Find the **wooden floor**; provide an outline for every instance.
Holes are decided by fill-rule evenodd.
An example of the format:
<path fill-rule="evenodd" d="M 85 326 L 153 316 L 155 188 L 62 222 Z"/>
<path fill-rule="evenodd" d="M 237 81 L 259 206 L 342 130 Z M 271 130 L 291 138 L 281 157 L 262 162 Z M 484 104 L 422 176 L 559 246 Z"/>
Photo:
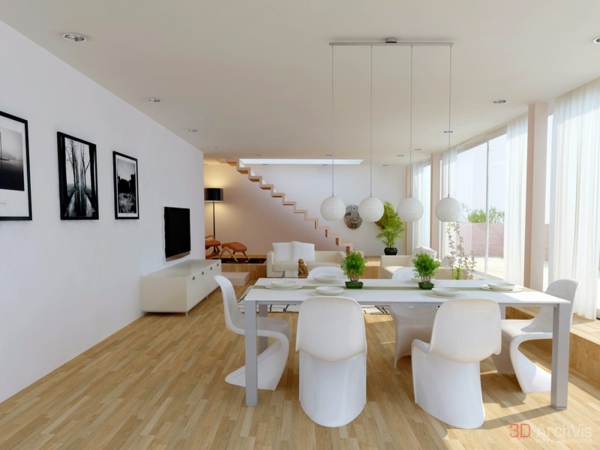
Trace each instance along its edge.
<path fill-rule="evenodd" d="M 220 291 L 216 291 L 186 316 L 181 314 L 146 315 L 0 405 L 0 449 L 242 449 L 413 449 L 600 448 L 600 390 L 571 374 L 568 409 L 560 412 L 549 406 L 549 393 L 523 395 L 513 376 L 498 375 L 488 360 L 482 364 L 482 383 L 486 417 L 485 424 L 478 430 L 455 429 L 431 417 L 414 403 L 410 358 L 402 358 L 397 369 L 392 368 L 394 340 L 392 320 L 388 315 L 365 315 L 368 339 L 368 402 L 361 415 L 346 427 L 326 428 L 316 425 L 303 413 L 298 398 L 298 356 L 291 350 L 287 367 L 277 391 L 259 391 L 259 406 L 246 407 L 244 389 L 224 383 L 225 376 L 243 364 L 243 338 L 225 330 Z M 295 329 L 297 313 L 277 313 Z"/>

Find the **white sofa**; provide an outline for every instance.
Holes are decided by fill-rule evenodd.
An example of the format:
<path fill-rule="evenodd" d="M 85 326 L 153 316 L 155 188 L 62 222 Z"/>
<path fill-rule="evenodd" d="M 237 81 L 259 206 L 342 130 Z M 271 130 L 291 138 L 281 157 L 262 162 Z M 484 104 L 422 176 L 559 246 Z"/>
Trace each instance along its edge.
<path fill-rule="evenodd" d="M 341 260 L 345 254 L 343 251 L 314 251 L 314 244 L 304 243 L 294 241 L 283 243 L 273 243 L 273 251 L 268 252 L 266 264 L 267 268 L 267 277 L 282 277 L 285 270 L 293 273 L 298 271 L 298 259 L 303 259 L 309 271 L 314 267 L 323 266 L 340 266 Z"/>
<path fill-rule="evenodd" d="M 426 253 L 431 255 L 435 258 L 437 254 L 437 251 L 426 247 L 416 247 L 412 255 L 382 255 L 380 263 L 380 273 L 379 277 L 383 279 L 391 279 L 394 272 L 400 268 L 413 266 L 412 260 L 417 253 Z"/>

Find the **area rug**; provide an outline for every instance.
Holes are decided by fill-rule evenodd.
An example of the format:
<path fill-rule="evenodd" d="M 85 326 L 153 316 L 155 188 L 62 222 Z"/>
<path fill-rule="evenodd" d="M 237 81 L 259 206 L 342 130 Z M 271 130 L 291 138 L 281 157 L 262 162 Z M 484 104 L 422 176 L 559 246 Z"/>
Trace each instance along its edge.
<path fill-rule="evenodd" d="M 242 256 L 237 258 L 237 262 L 232 258 L 221 258 L 221 262 L 224 264 L 261 264 L 265 263 L 266 259 L 267 258 L 253 258 L 247 259 Z"/>

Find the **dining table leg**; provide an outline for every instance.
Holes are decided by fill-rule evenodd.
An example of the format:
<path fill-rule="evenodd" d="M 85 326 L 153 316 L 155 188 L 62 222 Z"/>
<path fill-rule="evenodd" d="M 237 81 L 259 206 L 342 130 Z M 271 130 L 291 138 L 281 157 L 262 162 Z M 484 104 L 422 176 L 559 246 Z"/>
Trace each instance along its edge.
<path fill-rule="evenodd" d="M 257 364 L 257 325 L 256 302 L 251 300 L 245 299 L 245 312 L 244 316 L 245 326 L 245 373 L 246 405 L 257 405 L 258 399 L 258 387 Z"/>
<path fill-rule="evenodd" d="M 553 324 L 552 355 L 551 399 L 552 406 L 557 409 L 562 410 L 567 408 L 568 396 L 568 390 L 570 339 L 570 332 L 571 316 L 570 318 L 571 305 L 566 302 L 561 302 L 554 307 Z"/>

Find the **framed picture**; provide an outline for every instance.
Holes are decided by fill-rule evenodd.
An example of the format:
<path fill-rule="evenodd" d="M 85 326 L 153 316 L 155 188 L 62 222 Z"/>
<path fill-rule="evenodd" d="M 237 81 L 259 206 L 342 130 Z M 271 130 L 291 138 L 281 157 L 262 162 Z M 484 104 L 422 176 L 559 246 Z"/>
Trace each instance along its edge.
<path fill-rule="evenodd" d="M 0 220 L 32 220 L 30 173 L 28 137 L 28 121 L 5 113 L 0 112 Z"/>
<path fill-rule="evenodd" d="M 115 219 L 139 219 L 138 175 L 138 168 L 137 159 L 131 157 L 117 152 L 113 152 L 114 183 L 115 207 Z"/>
<path fill-rule="evenodd" d="M 95 220 L 99 219 L 98 201 L 96 145 L 74 137 L 58 132 L 59 191 L 60 201 L 60 214 L 61 220 Z"/>

